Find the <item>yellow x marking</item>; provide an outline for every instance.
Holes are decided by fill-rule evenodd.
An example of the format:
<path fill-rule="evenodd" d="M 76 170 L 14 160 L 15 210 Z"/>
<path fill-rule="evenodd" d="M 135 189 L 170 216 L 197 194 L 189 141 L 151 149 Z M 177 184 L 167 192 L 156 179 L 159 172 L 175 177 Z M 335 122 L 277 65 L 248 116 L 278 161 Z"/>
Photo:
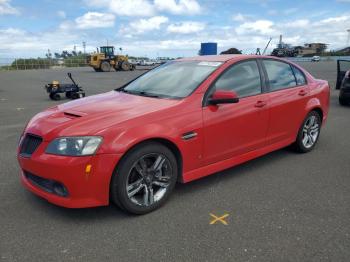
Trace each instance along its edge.
<path fill-rule="evenodd" d="M 213 219 L 214 220 L 210 221 L 210 225 L 212 225 L 216 223 L 216 222 L 220 222 L 225 225 L 229 225 L 228 224 L 224 219 L 229 216 L 229 214 L 225 214 L 219 217 L 211 213 L 210 214 L 210 215 Z"/>

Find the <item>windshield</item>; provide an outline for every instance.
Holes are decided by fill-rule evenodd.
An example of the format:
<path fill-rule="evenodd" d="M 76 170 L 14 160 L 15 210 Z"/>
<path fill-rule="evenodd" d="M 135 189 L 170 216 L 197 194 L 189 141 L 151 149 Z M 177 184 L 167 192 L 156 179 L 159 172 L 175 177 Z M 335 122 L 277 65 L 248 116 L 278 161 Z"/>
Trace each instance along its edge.
<path fill-rule="evenodd" d="M 218 62 L 210 62 L 188 61 L 182 62 L 170 62 L 154 69 L 138 78 L 120 90 L 122 91 L 134 94 L 157 97 L 179 98 L 183 98 L 191 94 L 198 86 L 202 82 L 222 63 Z"/>

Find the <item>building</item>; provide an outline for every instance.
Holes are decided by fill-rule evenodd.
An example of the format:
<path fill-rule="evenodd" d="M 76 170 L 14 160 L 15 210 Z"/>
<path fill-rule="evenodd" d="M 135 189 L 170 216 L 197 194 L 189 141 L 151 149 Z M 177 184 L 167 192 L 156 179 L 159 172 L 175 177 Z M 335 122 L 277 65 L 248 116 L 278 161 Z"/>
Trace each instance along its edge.
<path fill-rule="evenodd" d="M 298 55 L 304 56 L 320 54 L 324 52 L 327 48 L 327 44 L 321 43 L 308 43 L 310 44 L 306 44 L 302 47 L 298 46 L 296 49 L 298 51 Z"/>

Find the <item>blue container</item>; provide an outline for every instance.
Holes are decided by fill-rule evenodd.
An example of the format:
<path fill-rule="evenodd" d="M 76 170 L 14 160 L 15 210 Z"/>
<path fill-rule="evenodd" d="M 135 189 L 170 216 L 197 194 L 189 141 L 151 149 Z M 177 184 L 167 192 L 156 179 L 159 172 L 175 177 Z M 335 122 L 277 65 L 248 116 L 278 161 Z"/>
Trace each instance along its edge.
<path fill-rule="evenodd" d="M 201 43 L 201 49 L 200 54 L 203 55 L 217 55 L 217 43 Z"/>

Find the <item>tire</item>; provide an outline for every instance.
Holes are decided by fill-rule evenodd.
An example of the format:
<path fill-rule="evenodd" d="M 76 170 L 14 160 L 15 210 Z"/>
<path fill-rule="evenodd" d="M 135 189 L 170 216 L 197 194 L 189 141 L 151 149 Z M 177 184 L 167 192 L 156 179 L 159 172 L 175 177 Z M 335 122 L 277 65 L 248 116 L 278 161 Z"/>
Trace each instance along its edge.
<path fill-rule="evenodd" d="M 101 69 L 99 68 L 92 68 L 96 71 L 94 72 L 101 72 Z"/>
<path fill-rule="evenodd" d="M 121 70 L 124 71 L 129 71 L 131 68 L 131 66 L 129 62 L 125 61 L 123 61 L 120 66 Z"/>
<path fill-rule="evenodd" d="M 297 138 L 293 146 L 296 151 L 301 153 L 305 153 L 310 151 L 314 148 L 317 143 L 320 134 L 322 121 L 320 116 L 318 112 L 314 111 L 311 111 L 306 117 L 301 126 L 298 132 Z"/>
<path fill-rule="evenodd" d="M 349 104 L 349 101 L 348 101 L 342 97 L 340 95 L 339 98 L 339 104 L 343 106 L 345 106 Z"/>
<path fill-rule="evenodd" d="M 102 72 L 109 72 L 111 70 L 111 66 L 109 62 L 105 61 L 104 60 L 101 64 L 100 69 Z"/>
<path fill-rule="evenodd" d="M 177 181 L 178 171 L 177 161 L 173 153 L 165 146 L 156 142 L 145 142 L 131 149 L 122 159 L 118 165 L 112 177 L 110 188 L 110 192 L 111 200 L 122 209 L 130 213 L 139 215 L 149 213 L 163 205 L 169 197 Z M 153 165 L 157 167 L 152 169 Z"/>
<path fill-rule="evenodd" d="M 61 99 L 61 96 L 57 93 L 51 93 L 49 96 L 51 100 L 57 101 Z"/>
<path fill-rule="evenodd" d="M 69 91 L 65 93 L 66 98 L 70 99 L 72 95 L 72 93 L 73 92 Z"/>
<path fill-rule="evenodd" d="M 79 94 L 75 92 L 72 93 L 70 98 L 73 99 L 78 99 L 79 98 Z"/>

